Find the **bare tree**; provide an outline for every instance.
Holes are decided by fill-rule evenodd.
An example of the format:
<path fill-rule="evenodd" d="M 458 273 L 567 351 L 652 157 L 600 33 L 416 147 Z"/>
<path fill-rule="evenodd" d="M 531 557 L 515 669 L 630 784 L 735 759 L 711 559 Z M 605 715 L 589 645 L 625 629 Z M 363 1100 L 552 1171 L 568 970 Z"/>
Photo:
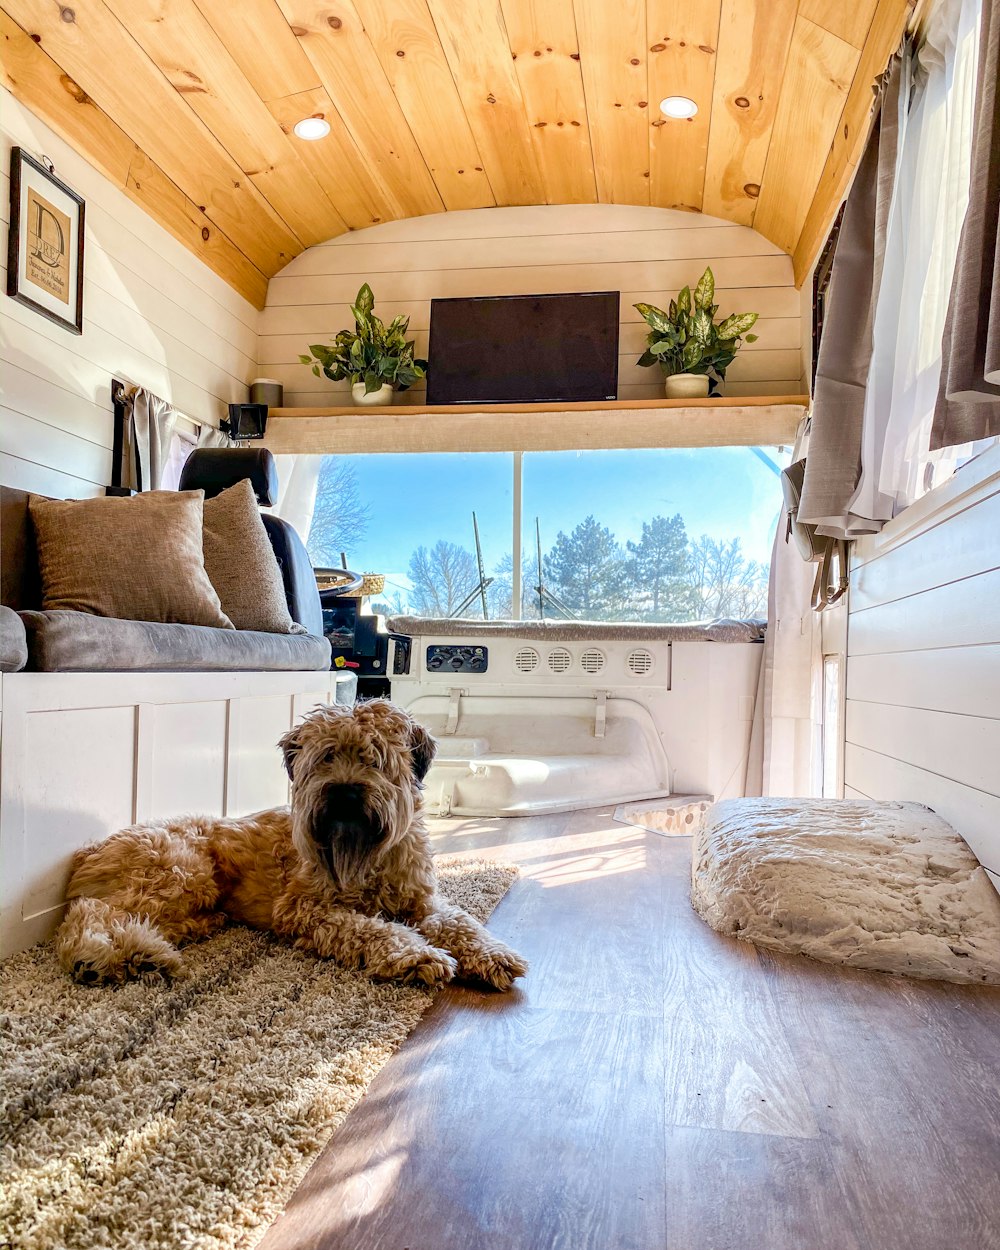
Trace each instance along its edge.
<path fill-rule="evenodd" d="M 314 512 L 307 541 L 307 548 L 314 565 L 318 567 L 339 567 L 341 552 L 349 552 L 366 537 L 372 507 L 362 500 L 354 466 L 345 457 L 325 456 L 320 472 Z"/>
<path fill-rule="evenodd" d="M 421 545 L 411 555 L 408 572 L 413 588 L 409 597 L 414 612 L 423 616 L 449 618 L 478 583 L 478 572 L 475 555 L 456 544 L 440 540 L 429 550 Z M 478 601 L 463 614 L 470 617 L 481 613 Z"/>
<path fill-rule="evenodd" d="M 724 617 L 744 618 L 767 617 L 768 566 L 745 557 L 740 539 L 718 540 L 703 535 L 690 545 L 691 580 L 696 599 L 698 617 L 702 619 Z"/>

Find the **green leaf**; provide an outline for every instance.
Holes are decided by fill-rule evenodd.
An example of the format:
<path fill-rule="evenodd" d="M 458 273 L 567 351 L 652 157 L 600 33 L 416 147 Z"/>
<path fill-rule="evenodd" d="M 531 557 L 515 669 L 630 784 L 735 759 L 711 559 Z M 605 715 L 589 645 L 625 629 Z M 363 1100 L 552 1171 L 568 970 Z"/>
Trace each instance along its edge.
<path fill-rule="evenodd" d="M 732 340 L 742 335 L 754 325 L 758 317 L 758 313 L 745 313 L 741 314 L 732 314 L 724 320 L 718 328 L 718 335 L 721 340 Z"/>
<path fill-rule="evenodd" d="M 694 291 L 694 302 L 696 309 L 705 310 L 711 307 L 714 297 L 715 285 L 714 276 L 711 268 L 707 267 L 700 279 Z"/>
<path fill-rule="evenodd" d="M 693 339 L 684 346 L 681 356 L 682 362 L 686 371 L 694 371 L 697 365 L 701 362 L 702 356 L 702 345 L 695 339 Z"/>
<path fill-rule="evenodd" d="M 677 320 L 679 309 L 676 300 L 671 299 L 669 303 L 668 310 L 669 316 L 671 320 Z"/>
<path fill-rule="evenodd" d="M 698 309 L 694 314 L 692 320 L 692 335 L 703 345 L 707 345 L 711 340 L 714 328 L 711 317 L 705 309 Z"/>
<path fill-rule="evenodd" d="M 690 313 L 691 309 L 691 292 L 689 287 L 686 286 L 678 293 L 677 300 L 678 307 L 681 312 Z"/>
<path fill-rule="evenodd" d="M 659 363 L 657 356 L 653 354 L 652 349 L 647 349 L 636 362 L 638 366 L 645 367 L 649 367 Z"/>
<path fill-rule="evenodd" d="M 759 336 L 749 333 L 745 335 L 745 342 L 749 343 L 753 343 L 758 341 Z"/>
<path fill-rule="evenodd" d="M 633 305 L 640 314 L 645 322 L 654 330 L 663 332 L 670 327 L 670 317 L 660 309 L 652 305 L 644 303 L 638 303 Z"/>

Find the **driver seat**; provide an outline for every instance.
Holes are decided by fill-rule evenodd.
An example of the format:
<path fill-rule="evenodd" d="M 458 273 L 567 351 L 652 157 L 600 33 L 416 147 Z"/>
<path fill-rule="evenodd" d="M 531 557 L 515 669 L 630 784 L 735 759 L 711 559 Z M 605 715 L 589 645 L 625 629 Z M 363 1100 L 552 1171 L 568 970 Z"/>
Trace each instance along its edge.
<path fill-rule="evenodd" d="M 191 452 L 184 464 L 179 483 L 178 490 L 203 490 L 206 498 L 211 498 L 245 478 L 249 479 L 259 505 L 264 508 L 273 507 L 278 497 L 278 476 L 274 457 L 267 448 L 200 448 Z M 322 607 L 311 560 L 299 535 L 288 522 L 273 513 L 262 512 L 261 516 L 281 572 L 290 617 L 312 634 L 321 638 L 324 634 Z"/>

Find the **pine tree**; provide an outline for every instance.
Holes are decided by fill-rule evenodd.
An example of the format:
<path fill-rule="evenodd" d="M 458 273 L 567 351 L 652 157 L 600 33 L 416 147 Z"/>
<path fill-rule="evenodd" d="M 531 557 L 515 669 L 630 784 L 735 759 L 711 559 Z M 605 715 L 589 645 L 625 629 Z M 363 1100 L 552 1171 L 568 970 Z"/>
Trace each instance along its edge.
<path fill-rule="evenodd" d="M 609 529 L 600 525 L 592 515 L 575 527 L 570 536 L 560 531 L 552 548 L 544 558 L 544 568 L 547 585 L 579 618 L 594 620 L 623 619 L 627 611 L 630 588 L 625 553 Z"/>
<path fill-rule="evenodd" d="M 642 619 L 667 622 L 693 619 L 696 614 L 697 597 L 692 593 L 686 529 L 680 513 L 670 518 L 657 515 L 642 525 L 642 535 L 638 542 L 628 541 L 628 573 L 632 588 L 633 602 Z"/>

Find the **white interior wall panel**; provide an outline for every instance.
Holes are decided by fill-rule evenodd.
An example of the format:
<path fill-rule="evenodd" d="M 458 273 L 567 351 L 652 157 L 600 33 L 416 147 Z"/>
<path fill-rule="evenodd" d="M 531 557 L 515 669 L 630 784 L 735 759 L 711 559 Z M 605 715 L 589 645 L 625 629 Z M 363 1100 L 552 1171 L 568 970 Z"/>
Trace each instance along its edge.
<path fill-rule="evenodd" d="M 0 958 L 49 935 L 59 921 L 73 851 L 100 839 L 133 822 L 193 813 L 235 817 L 287 802 L 288 781 L 277 745 L 278 738 L 310 707 L 333 700 L 334 673 L 98 674 L 8 674 L 0 678 L 4 729 L 0 745 Z"/>
<path fill-rule="evenodd" d="M 647 207 L 603 205 L 544 205 L 462 211 L 387 223 L 345 235 L 304 251 L 270 282 L 266 308 L 261 315 L 259 357 L 261 372 L 284 383 L 286 406 L 323 406 L 346 402 L 346 385 L 316 379 L 297 359 L 312 343 L 327 342 L 350 322 L 349 305 L 364 280 L 372 284 L 378 314 L 387 320 L 400 313 L 408 314 L 419 354 L 427 354 L 431 298 L 616 290 L 621 292 L 619 398 L 633 399 L 663 396 L 660 371 L 640 368 L 635 363 L 644 346 L 646 328 L 631 304 L 642 301 L 664 306 L 683 284 L 694 284 L 709 263 L 715 275 L 720 313 L 757 310 L 759 342 L 747 346 L 728 371 L 728 395 L 793 394 L 801 392 L 803 325 L 801 295 L 793 287 L 791 260 L 753 230 L 699 214 Z M 414 386 L 397 401 L 423 403 L 424 386 Z"/>
<path fill-rule="evenodd" d="M 86 199 L 84 333 L 78 336 L 3 295 L 0 335 L 0 482 L 23 489 L 65 497 L 101 494 L 110 477 L 112 436 L 111 379 L 116 376 L 148 387 L 195 420 L 216 424 L 230 401 L 246 400 L 246 386 L 256 373 L 257 312 L 6 91 L 0 90 L 0 269 L 5 265 L 9 210 L 9 149 L 17 144 L 36 157 L 50 156 L 58 175 Z"/>
<path fill-rule="evenodd" d="M 1000 445 L 993 446 L 884 528 L 883 533 L 858 542 L 851 579 L 848 656 L 845 773 L 845 794 L 879 799 L 906 799 L 926 803 L 956 827 L 988 870 L 1000 874 L 1000 474 Z"/>

